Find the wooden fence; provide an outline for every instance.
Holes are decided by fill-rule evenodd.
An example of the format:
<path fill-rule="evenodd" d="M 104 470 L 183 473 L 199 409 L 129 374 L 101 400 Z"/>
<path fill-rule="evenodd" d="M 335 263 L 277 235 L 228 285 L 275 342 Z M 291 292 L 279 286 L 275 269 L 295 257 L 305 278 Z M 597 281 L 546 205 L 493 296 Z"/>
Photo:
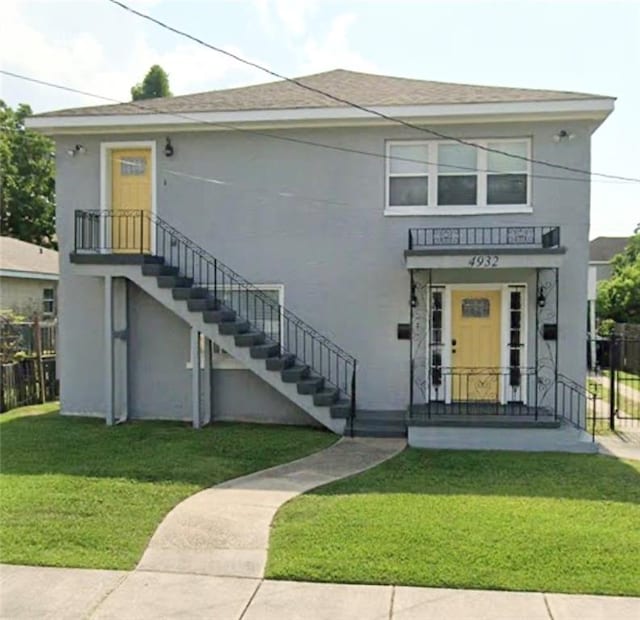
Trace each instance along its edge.
<path fill-rule="evenodd" d="M 56 356 L 42 356 L 42 369 L 43 375 L 41 383 L 38 373 L 38 365 L 37 358 L 32 357 L 0 365 L 0 413 L 7 411 L 16 407 L 37 404 L 44 402 L 57 400 L 59 396 L 59 386 L 56 377 Z"/>

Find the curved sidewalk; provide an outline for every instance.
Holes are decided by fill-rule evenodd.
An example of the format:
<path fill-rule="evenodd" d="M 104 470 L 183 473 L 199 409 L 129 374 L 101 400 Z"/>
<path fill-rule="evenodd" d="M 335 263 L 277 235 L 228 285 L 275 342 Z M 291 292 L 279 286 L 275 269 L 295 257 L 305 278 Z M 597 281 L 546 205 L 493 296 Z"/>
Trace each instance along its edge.
<path fill-rule="evenodd" d="M 176 506 L 163 521 L 152 538 L 136 570 L 228 577 L 259 578 L 263 576 L 266 562 L 270 525 L 279 507 L 292 498 L 308 490 L 371 468 L 395 455 L 405 447 L 405 440 L 364 438 L 352 439 L 345 438 L 325 450 L 292 462 L 229 481 L 197 493 Z"/>

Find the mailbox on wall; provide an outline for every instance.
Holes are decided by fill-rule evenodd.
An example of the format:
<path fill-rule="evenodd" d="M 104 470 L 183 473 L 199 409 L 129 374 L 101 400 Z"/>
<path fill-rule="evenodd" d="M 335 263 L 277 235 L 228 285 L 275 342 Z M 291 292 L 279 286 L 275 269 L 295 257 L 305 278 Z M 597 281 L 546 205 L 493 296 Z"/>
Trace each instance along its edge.
<path fill-rule="evenodd" d="M 546 323 L 543 326 L 543 339 L 546 340 L 553 341 L 557 340 L 557 324 L 553 323 L 554 324 Z"/>
<path fill-rule="evenodd" d="M 400 340 L 411 340 L 411 325 L 408 323 L 398 323 L 397 326 L 397 338 Z"/>

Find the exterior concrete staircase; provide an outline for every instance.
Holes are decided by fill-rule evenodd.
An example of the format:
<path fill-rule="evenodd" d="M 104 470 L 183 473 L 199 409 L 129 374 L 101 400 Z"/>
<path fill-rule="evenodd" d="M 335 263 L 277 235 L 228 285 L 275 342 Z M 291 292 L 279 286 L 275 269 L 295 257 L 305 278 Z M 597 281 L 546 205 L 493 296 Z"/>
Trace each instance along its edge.
<path fill-rule="evenodd" d="M 70 260 L 80 268 L 84 265 L 94 273 L 128 278 L 143 290 L 230 354 L 327 428 L 339 434 L 351 434 L 352 422 L 355 411 L 355 382 L 356 360 L 293 314 L 267 297 L 255 287 L 155 215 L 136 213 L 143 227 L 156 228 L 155 240 L 163 236 L 164 243 L 158 243 L 154 254 L 139 252 L 118 234 L 119 248 L 105 247 L 106 230 L 114 225 L 105 223 L 104 218 L 117 212 L 76 211 L 76 246 Z M 92 233 L 79 236 L 78 230 Z M 267 310 L 271 320 L 263 319 Z M 136 231 L 136 240 L 144 236 Z M 261 312 L 257 313 L 255 308 L 261 304 Z"/>

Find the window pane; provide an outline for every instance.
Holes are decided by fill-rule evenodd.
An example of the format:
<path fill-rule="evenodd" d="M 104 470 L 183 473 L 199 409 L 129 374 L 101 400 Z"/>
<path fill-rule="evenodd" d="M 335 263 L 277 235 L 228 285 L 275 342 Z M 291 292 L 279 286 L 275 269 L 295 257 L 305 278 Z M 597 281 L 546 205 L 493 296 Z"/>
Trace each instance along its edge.
<path fill-rule="evenodd" d="M 475 205 L 477 201 L 477 178 L 475 175 L 461 176 L 458 175 L 454 176 L 438 176 L 438 205 Z"/>
<path fill-rule="evenodd" d="M 389 179 L 389 206 L 424 206 L 428 204 L 428 177 L 398 177 Z"/>
<path fill-rule="evenodd" d="M 438 168 L 440 173 L 463 173 L 476 170 L 477 166 L 477 154 L 475 148 L 457 144 L 442 144 L 438 146 Z"/>
<path fill-rule="evenodd" d="M 526 172 L 527 168 L 527 161 L 492 152 L 488 152 L 488 170 L 492 172 Z M 519 142 L 508 141 L 504 142 L 489 142 L 487 147 L 522 157 L 528 156 L 527 149 L 527 141 Z"/>
<path fill-rule="evenodd" d="M 393 174 L 427 174 L 428 163 L 419 163 L 428 161 L 428 145 L 395 145 L 390 148 L 390 153 L 391 157 L 404 158 L 404 159 L 390 159 L 390 172 Z M 405 161 L 405 159 L 413 160 L 418 161 Z"/>
<path fill-rule="evenodd" d="M 527 175 L 523 174 L 503 174 L 499 175 L 488 175 L 487 180 L 487 203 L 496 205 L 505 204 L 526 204 L 527 200 Z"/>

